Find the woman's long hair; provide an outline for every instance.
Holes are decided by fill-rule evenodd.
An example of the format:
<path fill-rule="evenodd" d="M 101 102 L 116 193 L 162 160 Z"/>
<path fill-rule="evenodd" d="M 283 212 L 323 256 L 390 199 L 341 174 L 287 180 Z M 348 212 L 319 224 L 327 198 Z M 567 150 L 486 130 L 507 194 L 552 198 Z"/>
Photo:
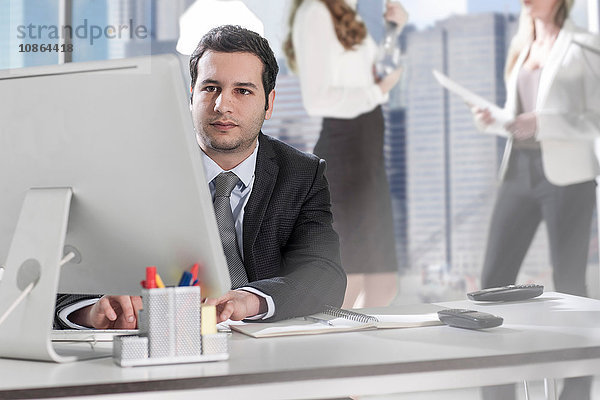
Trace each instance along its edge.
<path fill-rule="evenodd" d="M 367 32 L 366 28 L 363 22 L 357 19 L 357 13 L 343 0 L 320 0 L 326 5 L 331 15 L 335 31 L 338 39 L 342 45 L 346 50 L 350 50 L 356 45 L 361 43 L 366 36 Z M 292 71 L 297 71 L 297 67 L 295 53 L 292 36 L 294 20 L 298 9 L 304 0 L 294 0 L 292 1 L 288 24 L 288 34 L 284 43 L 283 47 L 287 60 L 289 66 Z"/>
<path fill-rule="evenodd" d="M 519 20 L 519 24 L 517 32 L 511 42 L 508 52 L 505 69 L 505 78 L 507 80 L 514 67 L 521 51 L 535 39 L 535 29 L 533 20 L 523 7 L 522 7 Z M 557 9 L 555 15 L 555 22 L 557 26 L 562 27 L 565 21 L 568 17 L 574 3 L 574 0 L 559 0 Z"/>

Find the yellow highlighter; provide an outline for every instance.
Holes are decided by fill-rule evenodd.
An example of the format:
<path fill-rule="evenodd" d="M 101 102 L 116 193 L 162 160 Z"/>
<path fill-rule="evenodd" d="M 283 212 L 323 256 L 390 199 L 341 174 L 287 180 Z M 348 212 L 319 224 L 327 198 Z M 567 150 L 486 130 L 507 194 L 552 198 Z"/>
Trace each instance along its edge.
<path fill-rule="evenodd" d="M 155 279 L 157 287 L 160 288 L 165 288 L 165 286 L 159 274 L 157 272 L 155 275 Z"/>

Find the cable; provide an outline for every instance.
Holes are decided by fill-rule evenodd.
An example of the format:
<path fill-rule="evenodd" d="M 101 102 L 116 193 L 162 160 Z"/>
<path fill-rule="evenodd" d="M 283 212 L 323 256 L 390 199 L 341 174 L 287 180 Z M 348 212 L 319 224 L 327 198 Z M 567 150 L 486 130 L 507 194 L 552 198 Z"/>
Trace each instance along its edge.
<path fill-rule="evenodd" d="M 32 290 L 36 286 L 37 280 L 32 282 L 26 287 L 12 304 L 8 308 L 5 312 L 0 318 L 0 326 L 8 317 L 21 302 Z M 70 261 L 75 257 L 75 253 L 69 252 L 60 262 L 59 268 L 65 264 Z M 4 272 L 4 268 L 0 266 L 0 281 Z"/>
<path fill-rule="evenodd" d="M 31 291 L 35 285 L 36 282 L 31 282 L 21 293 L 17 298 L 8 308 L 4 314 L 0 318 L 0 326 L 4 321 L 10 314 L 20 303 Z"/>

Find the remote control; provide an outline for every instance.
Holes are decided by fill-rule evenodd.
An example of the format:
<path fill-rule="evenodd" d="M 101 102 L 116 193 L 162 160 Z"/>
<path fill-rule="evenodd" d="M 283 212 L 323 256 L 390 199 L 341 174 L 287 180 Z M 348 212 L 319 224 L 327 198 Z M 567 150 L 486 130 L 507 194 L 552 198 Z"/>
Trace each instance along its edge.
<path fill-rule="evenodd" d="M 525 300 L 539 296 L 543 293 L 544 285 L 532 284 L 528 284 L 524 285 L 511 285 L 500 287 L 490 288 L 469 293 L 467 295 L 470 300 L 477 301 L 514 301 Z"/>
<path fill-rule="evenodd" d="M 441 322 L 449 326 L 470 329 L 485 329 L 500 326 L 503 322 L 503 318 L 488 313 L 465 309 L 448 309 L 446 310 L 438 311 L 438 316 Z"/>

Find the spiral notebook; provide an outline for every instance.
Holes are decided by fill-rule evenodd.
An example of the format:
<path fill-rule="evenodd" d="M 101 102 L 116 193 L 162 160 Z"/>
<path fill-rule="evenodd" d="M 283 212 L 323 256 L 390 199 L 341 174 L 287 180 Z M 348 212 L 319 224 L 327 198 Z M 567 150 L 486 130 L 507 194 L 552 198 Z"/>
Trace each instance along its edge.
<path fill-rule="evenodd" d="M 414 306 L 383 308 L 349 310 L 326 306 L 322 313 L 315 314 L 302 318 L 295 318 L 272 323 L 243 323 L 229 326 L 233 330 L 257 338 L 299 335 L 305 335 L 380 329 L 421 327 L 435 325 L 442 325 L 436 313 L 443 308 L 429 304 L 422 304 Z"/>

